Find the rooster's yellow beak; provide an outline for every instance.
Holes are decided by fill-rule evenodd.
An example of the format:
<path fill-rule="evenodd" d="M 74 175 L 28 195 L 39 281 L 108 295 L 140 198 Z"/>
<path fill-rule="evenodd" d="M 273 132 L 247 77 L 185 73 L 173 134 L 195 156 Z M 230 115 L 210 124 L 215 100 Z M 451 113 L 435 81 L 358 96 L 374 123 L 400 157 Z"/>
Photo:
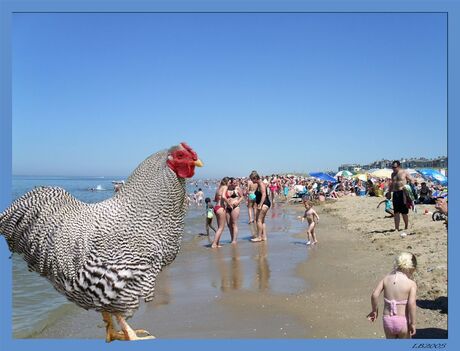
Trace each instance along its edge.
<path fill-rule="evenodd" d="M 202 161 L 199 159 L 195 161 L 194 160 L 194 165 L 198 167 L 202 167 L 203 165 Z"/>

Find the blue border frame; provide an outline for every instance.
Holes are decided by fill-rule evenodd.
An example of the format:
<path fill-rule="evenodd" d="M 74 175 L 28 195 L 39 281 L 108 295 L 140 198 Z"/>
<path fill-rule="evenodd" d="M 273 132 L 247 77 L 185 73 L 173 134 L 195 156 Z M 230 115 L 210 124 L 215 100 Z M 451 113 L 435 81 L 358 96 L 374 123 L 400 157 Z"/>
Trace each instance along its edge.
<path fill-rule="evenodd" d="M 455 181 L 458 173 L 455 132 L 459 130 L 458 68 L 460 60 L 459 51 L 460 42 L 458 38 L 460 18 L 460 4 L 453 1 L 435 0 L 417 1 L 333 1 L 329 0 L 303 1 L 299 0 L 273 1 L 253 0 L 233 2 L 229 0 L 189 1 L 114 1 L 110 0 L 84 1 L 53 0 L 49 1 L 23 1 L 1 0 L 0 9 L 0 82 L 0 210 L 5 208 L 11 201 L 12 148 L 11 125 L 12 112 L 11 69 L 11 29 L 12 13 L 17 12 L 444 12 L 448 14 L 448 145 L 450 188 L 450 198 L 449 205 L 452 211 L 457 212 L 458 185 Z M 20 340 L 12 339 L 11 314 L 11 263 L 9 251 L 4 240 L 0 240 L 0 345 L 3 350 L 21 350 L 25 349 L 44 350 L 67 350 L 93 349 L 103 350 L 140 349 L 172 350 L 181 348 L 207 350 L 260 349 L 266 351 L 286 349 L 301 350 L 306 348 L 323 349 L 382 350 L 390 347 L 395 350 L 407 350 L 423 343 L 438 344 L 446 344 L 445 349 L 457 349 L 458 337 L 455 332 L 458 325 L 458 302 L 451 298 L 449 302 L 449 338 L 438 340 L 402 340 L 398 341 L 338 339 L 332 340 L 235 340 L 174 340 L 157 340 L 153 343 L 148 342 L 132 343 L 116 343 L 106 344 L 103 339 L 97 340 L 40 340 L 34 339 Z M 455 292 L 458 282 L 454 275 L 458 260 L 449 249 L 449 296 Z M 455 248 L 459 238 L 452 234 L 459 228 L 457 217 L 451 216 L 449 227 L 449 248 Z"/>

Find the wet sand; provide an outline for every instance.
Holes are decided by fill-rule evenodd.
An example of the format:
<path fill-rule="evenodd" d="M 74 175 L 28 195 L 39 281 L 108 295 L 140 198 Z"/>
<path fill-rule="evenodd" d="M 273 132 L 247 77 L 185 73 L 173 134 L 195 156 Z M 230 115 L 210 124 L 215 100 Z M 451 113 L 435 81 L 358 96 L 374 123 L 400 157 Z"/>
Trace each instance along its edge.
<path fill-rule="evenodd" d="M 133 328 L 147 329 L 158 338 L 192 338 L 197 339 L 232 338 L 384 338 L 380 319 L 372 325 L 365 317 L 370 310 L 370 295 L 376 283 L 391 267 L 392 258 L 387 252 L 376 250 L 370 240 L 362 240 L 357 231 L 353 232 L 346 229 L 346 222 L 334 212 L 335 203 L 316 207 L 321 219 L 317 231 L 319 244 L 308 248 L 305 243 L 305 225 L 295 218 L 303 212 L 303 206 L 276 204 L 275 208 L 269 212 L 267 221 L 269 241 L 264 243 L 253 243 L 249 241 L 253 228 L 247 224 L 246 207 L 242 207 L 239 243 L 233 246 L 229 242 L 229 233 L 225 230 L 221 249 L 209 249 L 207 237 L 200 235 L 197 225 L 187 229 L 180 254 L 172 265 L 164 269 L 158 278 L 156 297 L 152 303 L 143 303 L 130 322 Z M 99 314 L 70 305 L 71 309 L 65 318 L 61 318 L 32 336 L 36 338 L 105 338 L 105 328 Z M 422 329 L 432 327 L 431 320 L 423 321 L 423 313 L 417 326 Z"/>

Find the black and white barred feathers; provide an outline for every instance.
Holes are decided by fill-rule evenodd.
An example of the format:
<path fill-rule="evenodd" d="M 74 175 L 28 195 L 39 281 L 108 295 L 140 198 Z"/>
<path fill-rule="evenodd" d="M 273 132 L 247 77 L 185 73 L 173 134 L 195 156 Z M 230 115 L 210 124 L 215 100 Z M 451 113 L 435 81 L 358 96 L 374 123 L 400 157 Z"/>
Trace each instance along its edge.
<path fill-rule="evenodd" d="M 140 297 L 148 301 L 153 298 L 156 277 L 163 267 L 171 263 L 178 253 L 183 232 L 185 212 L 185 180 L 178 177 L 166 164 L 167 150 L 150 156 L 131 175 L 118 193 L 108 200 L 94 204 L 83 203 L 61 188 L 51 187 L 39 187 L 22 196 L 0 215 L 0 233 L 4 235 L 12 252 L 22 254 L 30 269 L 49 279 L 55 288 L 71 301 L 84 308 L 130 316 L 138 308 Z"/>

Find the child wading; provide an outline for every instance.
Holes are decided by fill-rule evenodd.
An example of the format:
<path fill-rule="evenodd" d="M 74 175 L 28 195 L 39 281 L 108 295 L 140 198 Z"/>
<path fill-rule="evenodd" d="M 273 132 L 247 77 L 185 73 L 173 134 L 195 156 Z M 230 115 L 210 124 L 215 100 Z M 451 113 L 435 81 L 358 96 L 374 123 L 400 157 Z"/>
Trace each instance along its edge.
<path fill-rule="evenodd" d="M 301 217 L 302 223 L 306 218 L 308 223 L 307 234 L 307 245 L 314 244 L 318 243 L 315 232 L 315 228 L 317 224 L 319 221 L 319 217 L 315 210 L 314 210 L 312 205 L 310 201 L 304 199 L 303 203 L 305 207 L 305 211 L 304 216 Z"/>
<path fill-rule="evenodd" d="M 378 298 L 383 290 L 384 296 L 383 325 L 385 334 L 387 339 L 404 338 L 411 338 L 416 332 L 416 283 L 411 279 L 417 265 L 416 257 L 410 253 L 402 253 L 396 258 L 394 270 L 380 281 L 374 291 L 371 297 L 372 312 L 366 317 L 373 323 L 378 316 Z"/>
<path fill-rule="evenodd" d="M 208 196 L 205 200 L 206 216 L 206 233 L 209 238 L 209 228 L 211 228 L 215 233 L 216 231 L 216 229 L 212 226 L 212 222 L 214 215 L 213 211 L 213 207 L 211 203 L 211 200 Z"/>

